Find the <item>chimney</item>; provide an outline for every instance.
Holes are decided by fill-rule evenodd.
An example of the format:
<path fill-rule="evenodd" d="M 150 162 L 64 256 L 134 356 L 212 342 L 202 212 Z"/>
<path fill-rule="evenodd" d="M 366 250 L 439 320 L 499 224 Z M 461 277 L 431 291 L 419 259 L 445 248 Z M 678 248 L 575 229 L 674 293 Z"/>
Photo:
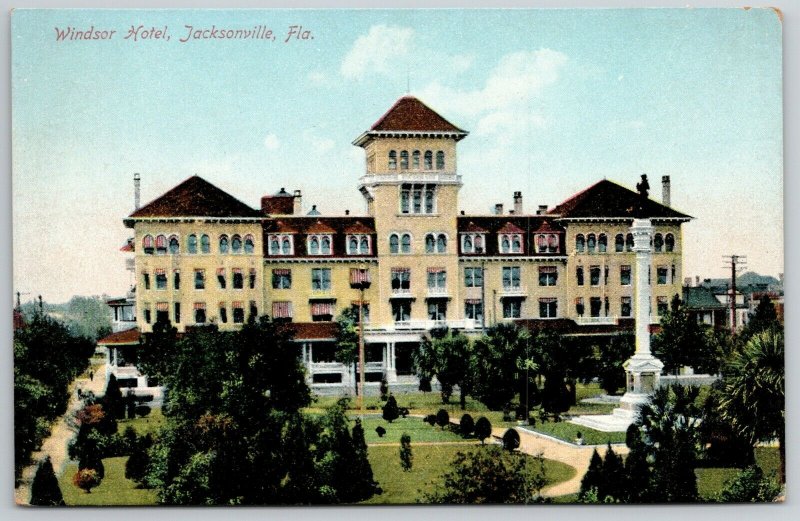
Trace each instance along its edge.
<path fill-rule="evenodd" d="M 697 276 L 695 278 L 695 287 L 700 286 L 700 278 L 701 277 Z"/>
<path fill-rule="evenodd" d="M 669 207 L 671 206 L 670 201 L 671 203 L 670 190 L 670 176 L 665 174 L 662 178 L 662 205 Z"/>
<path fill-rule="evenodd" d="M 546 213 L 547 209 L 547 205 L 539 205 L 537 211 L 536 210 L 536 215 L 543 215 Z"/>
<path fill-rule="evenodd" d="M 684 287 L 691 287 L 692 285 L 692 278 L 690 277 L 685 277 L 684 280 L 684 284 L 683 282 Z"/>
<path fill-rule="evenodd" d="M 294 212 L 296 198 L 300 191 L 295 191 L 295 196 L 289 193 L 282 187 L 279 192 L 273 195 L 266 195 L 261 198 L 261 202 L 262 212 L 267 215 L 292 215 Z"/>
<path fill-rule="evenodd" d="M 301 190 L 294 190 L 293 196 L 294 200 L 293 205 L 293 215 L 300 215 L 302 211 L 302 197 Z"/>
<path fill-rule="evenodd" d="M 515 191 L 513 196 L 514 204 L 514 213 L 519 215 L 523 213 L 523 202 L 522 195 L 521 191 Z"/>
<path fill-rule="evenodd" d="M 465 211 L 463 210 L 461 210 L 460 213 L 461 216 L 464 216 L 465 215 Z"/>
<path fill-rule="evenodd" d="M 350 210 L 348 209 L 345 210 L 345 215 L 348 216 L 350 215 Z"/>
<path fill-rule="evenodd" d="M 134 202 L 135 210 L 138 210 L 140 207 L 140 173 L 134 173 Z"/>
<path fill-rule="evenodd" d="M 495 204 L 495 215 L 502 215 L 503 213 L 503 203 L 499 203 Z"/>

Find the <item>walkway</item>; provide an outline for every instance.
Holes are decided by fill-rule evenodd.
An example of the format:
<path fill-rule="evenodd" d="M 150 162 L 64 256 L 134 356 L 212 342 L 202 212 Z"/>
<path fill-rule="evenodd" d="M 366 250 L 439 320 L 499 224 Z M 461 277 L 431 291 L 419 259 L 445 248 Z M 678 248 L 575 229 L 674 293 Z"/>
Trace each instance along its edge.
<path fill-rule="evenodd" d="M 19 505 L 28 505 L 30 501 L 30 487 L 36 472 L 39 462 L 49 455 L 56 475 L 60 475 L 69 459 L 68 452 L 68 445 L 78 433 L 73 421 L 76 412 L 82 407 L 83 403 L 77 395 L 77 388 L 85 392 L 90 391 L 99 397 L 104 391 L 106 369 L 104 359 L 101 363 L 96 357 L 91 359 L 94 376 L 91 381 L 86 373 L 73 381 L 69 388 L 70 398 L 66 413 L 53 423 L 50 436 L 45 439 L 40 450 L 32 454 L 31 458 L 32 464 L 23 470 L 20 486 L 15 489 L 15 502 Z"/>

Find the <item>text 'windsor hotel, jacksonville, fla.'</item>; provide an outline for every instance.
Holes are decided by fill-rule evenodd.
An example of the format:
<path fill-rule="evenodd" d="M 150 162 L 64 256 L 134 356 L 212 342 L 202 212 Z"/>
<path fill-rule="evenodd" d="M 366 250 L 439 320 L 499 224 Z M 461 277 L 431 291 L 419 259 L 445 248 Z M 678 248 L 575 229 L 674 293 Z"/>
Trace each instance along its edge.
<path fill-rule="evenodd" d="M 147 387 L 147 379 L 132 367 L 137 345 L 158 320 L 168 320 L 180 331 L 212 322 L 222 330 L 238 329 L 252 313 L 291 323 L 299 353 L 308 369 L 308 379 L 318 390 L 343 391 L 354 388 L 352 369 L 334 361 L 337 316 L 347 308 L 363 306 L 367 381 L 377 382 L 384 375 L 390 383 L 415 383 L 410 355 L 426 332 L 441 325 L 473 335 L 494 324 L 513 321 L 525 327 L 554 328 L 565 334 L 607 336 L 633 331 L 633 239 L 629 229 L 642 200 L 639 193 L 604 179 L 550 209 L 541 205 L 534 213 L 525 212 L 520 191 L 513 194 L 513 209 L 497 205 L 492 215 L 466 215 L 458 210 L 462 180 L 457 170 L 457 145 L 467 134 L 413 96 L 403 96 L 375 124 L 352 143 L 366 151 L 366 171 L 357 186 L 367 202 L 367 215 L 323 216 L 314 208 L 303 215 L 300 189 L 262 197 L 260 210 L 252 208 L 198 176 L 191 177 L 123 219 L 134 234 L 126 249 L 132 252 L 136 285 L 128 297 L 109 302 L 114 311 L 115 332 L 99 342 L 109 348 L 110 366 L 123 385 Z M 647 198 L 642 209 L 655 225 L 649 280 L 652 288 L 651 323 L 655 326 L 673 296 L 682 294 L 682 224 L 691 218 L 669 207 L 669 177 L 662 177 L 663 203 Z"/>

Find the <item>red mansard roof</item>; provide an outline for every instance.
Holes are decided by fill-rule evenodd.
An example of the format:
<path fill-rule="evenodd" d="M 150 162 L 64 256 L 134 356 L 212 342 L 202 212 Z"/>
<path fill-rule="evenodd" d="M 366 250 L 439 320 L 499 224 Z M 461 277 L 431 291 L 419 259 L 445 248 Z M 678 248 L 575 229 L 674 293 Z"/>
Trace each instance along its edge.
<path fill-rule="evenodd" d="M 335 229 L 320 220 L 318 220 L 310 225 L 306 230 L 307 233 L 318 234 L 324 234 L 335 233 Z"/>
<path fill-rule="evenodd" d="M 261 213 L 196 175 L 187 179 L 164 194 L 131 214 L 129 218 L 146 217 L 260 217 Z"/>
<path fill-rule="evenodd" d="M 510 222 L 506 222 L 503 227 L 498 230 L 498 233 L 524 233 L 524 230 Z"/>
<path fill-rule="evenodd" d="M 347 234 L 371 234 L 376 233 L 374 229 L 367 226 L 359 220 L 353 223 L 352 225 L 345 227 L 344 232 Z"/>
<path fill-rule="evenodd" d="M 461 129 L 455 126 L 414 96 L 407 95 L 402 97 L 371 127 L 371 131 L 421 131 L 466 133 Z"/>
<path fill-rule="evenodd" d="M 486 233 L 488 230 L 477 225 L 473 221 L 469 221 L 469 222 L 466 226 L 459 230 L 460 232 L 473 233 Z"/>

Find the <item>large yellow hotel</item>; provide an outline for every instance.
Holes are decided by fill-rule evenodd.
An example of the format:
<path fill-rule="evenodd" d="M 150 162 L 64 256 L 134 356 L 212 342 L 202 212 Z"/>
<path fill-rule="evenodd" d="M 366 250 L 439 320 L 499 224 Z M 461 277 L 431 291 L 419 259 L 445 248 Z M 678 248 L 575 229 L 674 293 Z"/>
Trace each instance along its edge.
<path fill-rule="evenodd" d="M 492 215 L 466 215 L 458 210 L 462 179 L 457 170 L 457 144 L 468 135 L 415 97 L 405 95 L 352 144 L 364 148 L 366 169 L 357 186 L 367 203 L 367 215 L 322 216 L 314 209 L 302 215 L 301 191 L 281 191 L 261 199 L 261 208 L 255 210 L 201 178 L 193 176 L 124 219 L 135 235 L 130 241 L 136 278 L 135 299 L 113 301 L 117 332 L 100 342 L 109 348 L 112 366 L 121 370 L 132 359 L 130 351 L 158 320 L 169 320 L 179 330 L 211 323 L 222 329 L 238 328 L 253 313 L 292 323 L 310 382 L 318 389 L 352 389 L 354 374 L 334 360 L 336 319 L 345 308 L 364 306 L 367 380 L 413 383 L 411 352 L 428 330 L 441 325 L 475 335 L 493 324 L 514 321 L 528 327 L 552 327 L 572 335 L 610 335 L 633 330 L 633 238 L 629 229 L 642 198 L 639 193 L 608 180 L 600 181 L 554 207 L 525 212 L 521 192 L 513 193 L 513 207 L 496 206 Z M 669 207 L 669 177 L 662 177 L 663 202 L 644 199 L 644 210 L 655 227 L 650 282 L 652 286 L 651 321 L 655 325 L 673 296 L 682 294 L 682 224 L 691 218 Z"/>

